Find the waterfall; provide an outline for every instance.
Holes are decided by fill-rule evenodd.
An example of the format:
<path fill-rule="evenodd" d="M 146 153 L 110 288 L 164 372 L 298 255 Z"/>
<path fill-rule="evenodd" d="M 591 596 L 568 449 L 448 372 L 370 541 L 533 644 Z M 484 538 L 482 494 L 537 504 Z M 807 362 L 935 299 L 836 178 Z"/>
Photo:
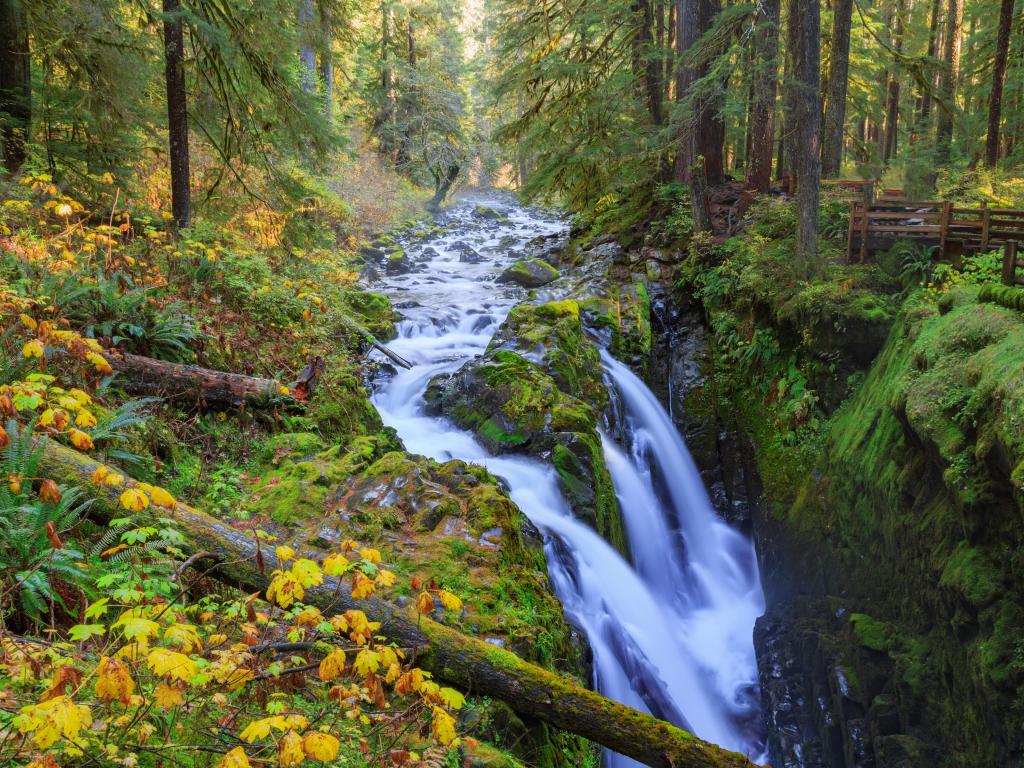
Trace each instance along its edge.
<path fill-rule="evenodd" d="M 606 460 L 613 479 L 633 555 L 632 564 L 572 513 L 551 467 L 533 458 L 491 456 L 472 435 L 424 412 L 423 390 L 436 374 L 453 371 L 483 351 L 508 312 L 524 295 L 520 289 L 496 287 L 493 279 L 512 258 L 508 253 L 537 235 L 562 231 L 565 223 L 500 199 L 484 201 L 502 211 L 508 222 L 482 231 L 472 216 L 472 205 L 464 202 L 448 214 L 452 229 L 429 247 L 409 243 L 406 254 L 424 266 L 420 272 L 388 277 L 379 282 L 404 312 L 392 347 L 414 366 L 375 383 L 373 400 L 385 424 L 395 428 L 408 450 L 443 461 L 455 458 L 480 464 L 506 481 L 512 499 L 544 534 L 549 576 L 570 620 L 584 632 L 593 651 L 595 687 L 608 696 L 689 729 L 702 738 L 760 759 L 763 751 L 752 635 L 754 621 L 763 608 L 752 542 L 717 519 L 692 460 L 669 417 L 649 389 L 624 366 L 605 354 L 605 371 L 622 404 L 626 450 L 602 434 Z M 473 246 L 492 257 L 475 263 L 459 260 L 467 239 L 474 235 Z M 633 760 L 609 753 L 605 763 L 611 768 L 637 765 Z"/>

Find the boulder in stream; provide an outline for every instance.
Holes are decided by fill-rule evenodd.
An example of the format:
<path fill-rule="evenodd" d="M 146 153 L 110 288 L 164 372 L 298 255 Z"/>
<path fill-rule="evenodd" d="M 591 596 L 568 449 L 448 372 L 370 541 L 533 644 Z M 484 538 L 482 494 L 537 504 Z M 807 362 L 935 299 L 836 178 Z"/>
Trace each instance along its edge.
<path fill-rule="evenodd" d="M 528 288 L 540 287 L 553 281 L 560 276 L 558 270 L 548 263 L 540 259 L 532 258 L 524 260 L 517 261 L 505 270 L 496 280 L 500 283 L 512 283 Z"/>

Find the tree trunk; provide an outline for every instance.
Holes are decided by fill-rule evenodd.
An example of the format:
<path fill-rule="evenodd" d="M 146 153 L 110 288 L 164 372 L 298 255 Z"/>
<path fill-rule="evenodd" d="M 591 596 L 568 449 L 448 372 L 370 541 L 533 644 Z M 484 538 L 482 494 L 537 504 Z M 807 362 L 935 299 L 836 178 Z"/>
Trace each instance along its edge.
<path fill-rule="evenodd" d="M 985 164 L 989 167 L 994 167 L 999 157 L 999 141 L 1003 91 L 1007 66 L 1014 5 L 1014 0 L 1002 0 L 1001 6 L 991 91 L 989 101 Z"/>
<path fill-rule="evenodd" d="M 795 162 L 797 157 L 800 126 L 798 73 L 799 25 L 794 18 L 797 14 L 795 9 L 800 0 L 789 0 L 785 46 L 785 58 L 782 103 L 782 112 L 784 119 L 783 141 L 784 145 L 781 149 L 777 174 L 788 190 L 795 189 Z"/>
<path fill-rule="evenodd" d="M 774 115 L 777 90 L 778 40 L 780 17 L 780 0 L 763 0 L 754 35 L 753 94 L 750 118 L 747 181 L 747 188 L 766 194 L 770 189 L 774 136 Z"/>
<path fill-rule="evenodd" d="M 798 212 L 796 256 L 804 276 L 811 276 L 817 269 L 818 208 L 819 199 L 821 122 L 820 97 L 820 6 L 818 0 L 793 0 L 788 23 L 792 28 L 789 38 L 796 41 L 792 89 L 796 120 L 795 140 L 792 146 L 798 194 Z"/>
<path fill-rule="evenodd" d="M 0 143 L 5 167 L 12 175 L 17 173 L 25 161 L 31 126 L 31 68 L 29 41 L 22 0 L 0 0 Z"/>
<path fill-rule="evenodd" d="M 830 51 L 830 61 L 826 91 L 826 107 L 823 132 L 822 175 L 827 178 L 837 178 L 841 170 L 847 95 L 853 0 L 836 0 L 833 10 L 833 21 Z"/>
<path fill-rule="evenodd" d="M 460 171 L 460 166 L 453 163 L 448 168 L 446 173 L 437 185 L 434 195 L 427 205 L 428 210 L 435 211 L 439 210 L 441 204 L 444 200 L 457 178 Z"/>
<path fill-rule="evenodd" d="M 333 28 L 333 20 L 329 3 L 320 3 L 320 36 L 321 40 L 318 64 L 319 68 L 319 77 L 323 87 L 322 99 L 324 115 L 329 124 L 333 121 L 334 95 Z"/>
<path fill-rule="evenodd" d="M 183 23 L 179 0 L 163 0 L 163 15 L 166 89 L 173 221 L 177 230 L 188 228 L 190 221 L 190 169 L 188 123 L 185 81 Z"/>
<path fill-rule="evenodd" d="M 753 768 L 746 758 L 701 741 L 681 729 L 588 690 L 572 680 L 529 663 L 506 651 L 377 598 L 355 601 L 346 586 L 327 576 L 324 584 L 306 591 L 305 602 L 337 614 L 349 609 L 363 610 L 371 620 L 382 622 L 380 633 L 400 646 L 415 649 L 415 664 L 433 673 L 434 677 L 477 695 L 500 699 L 519 713 L 579 735 L 650 766 L 661 768 Z M 272 547 L 261 545 L 241 531 L 180 502 L 172 510 L 159 513 L 175 520 L 184 532 L 189 554 L 210 553 L 196 561 L 210 576 L 249 591 L 264 591 L 269 584 L 268 573 L 280 566 Z M 46 444 L 40 469 L 50 478 L 82 486 L 96 498 L 86 514 L 100 523 L 123 515 L 117 499 L 123 488 L 97 487 L 89 479 L 100 464 L 87 456 L 51 441 Z"/>
<path fill-rule="evenodd" d="M 317 85 L 317 67 L 315 41 L 317 37 L 315 26 L 314 0 L 298 0 L 299 51 L 301 84 L 306 93 L 315 93 Z"/>
<path fill-rule="evenodd" d="M 886 102 L 885 131 L 883 142 L 882 161 L 887 164 L 896 154 L 898 137 L 900 86 L 899 78 L 893 73 L 888 76 Z M 893 46 L 897 55 L 902 54 L 904 43 L 905 17 L 907 10 L 907 0 L 898 0 L 895 10 L 895 17 L 893 21 Z M 899 67 L 898 57 L 894 64 Z"/>
<path fill-rule="evenodd" d="M 696 118 L 697 142 L 697 155 L 703 157 L 704 172 L 708 185 L 717 185 L 723 183 L 725 176 L 724 149 L 725 125 L 721 112 L 728 86 L 728 80 L 724 79 L 715 95 L 700 100 Z M 721 0 L 697 0 L 698 29 L 694 42 L 710 29 L 715 19 L 721 10 Z M 697 77 L 704 77 L 709 73 L 706 65 L 697 73 Z"/>
<path fill-rule="evenodd" d="M 711 231 L 711 224 L 706 195 L 707 181 L 703 160 L 699 154 L 697 139 L 697 126 L 700 118 L 694 111 L 699 111 L 699 105 L 694 101 L 688 114 L 682 116 L 677 127 L 677 153 L 674 171 L 675 179 L 689 185 L 695 232 Z M 689 97 L 697 76 L 693 68 L 682 60 L 699 37 L 697 10 L 698 0 L 677 0 L 677 44 L 680 59 L 677 72 L 677 101 L 683 101 Z"/>
<path fill-rule="evenodd" d="M 111 353 L 106 355 L 111 367 L 121 375 L 119 385 L 130 394 L 158 396 L 170 401 L 205 408 L 236 408 L 246 405 L 259 405 L 280 392 L 281 385 L 274 380 L 206 369 L 199 366 L 168 362 L 131 354 L 116 355 Z"/>
<path fill-rule="evenodd" d="M 963 0 L 949 0 L 947 20 L 945 32 L 944 59 L 940 89 L 942 101 L 938 115 L 937 144 L 937 165 L 946 165 L 950 161 L 954 117 L 959 76 L 963 17 Z"/>
<path fill-rule="evenodd" d="M 928 59 L 932 60 L 936 56 L 938 39 L 939 17 L 941 10 L 941 0 L 932 0 L 929 27 L 929 34 L 927 52 Z M 928 122 L 930 118 L 933 95 L 929 92 L 922 94 L 918 117 L 919 128 L 914 131 L 918 134 L 928 131 Z M 934 78 L 931 83 L 934 85 Z"/>

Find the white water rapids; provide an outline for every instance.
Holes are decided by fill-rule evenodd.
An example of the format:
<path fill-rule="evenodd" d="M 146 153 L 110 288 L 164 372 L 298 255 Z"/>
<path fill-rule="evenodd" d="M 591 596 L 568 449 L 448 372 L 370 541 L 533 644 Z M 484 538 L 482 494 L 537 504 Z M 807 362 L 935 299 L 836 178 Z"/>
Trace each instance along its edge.
<path fill-rule="evenodd" d="M 409 451 L 443 461 L 455 458 L 481 464 L 506 481 L 513 499 L 544 535 L 550 578 L 570 620 L 584 632 L 593 652 L 594 686 L 607 696 L 687 728 L 702 738 L 762 760 L 764 749 L 752 631 L 764 607 L 752 542 L 717 518 L 696 468 L 671 419 L 644 383 L 606 353 L 602 359 L 619 408 L 623 446 L 602 434 L 606 459 L 617 493 L 633 559 L 633 565 L 570 512 L 553 469 L 537 459 L 489 455 L 473 436 L 444 419 L 424 415 L 423 391 L 435 375 L 454 371 L 483 351 L 511 308 L 526 297 L 525 290 L 493 282 L 532 237 L 564 231 L 565 222 L 497 196 L 459 203 L 443 216 L 449 232 L 427 243 L 404 243 L 415 271 L 382 278 L 373 286 L 387 293 L 402 314 L 397 338 L 388 345 L 414 365 L 375 383 L 374 402 L 386 424 L 395 428 Z M 473 212 L 478 201 L 499 210 L 508 220 L 490 222 Z M 639 765 L 626 757 L 607 752 L 605 763 L 611 768 Z M 484 258 L 459 261 L 469 245 Z M 554 291 L 538 291 L 538 298 L 558 298 Z"/>

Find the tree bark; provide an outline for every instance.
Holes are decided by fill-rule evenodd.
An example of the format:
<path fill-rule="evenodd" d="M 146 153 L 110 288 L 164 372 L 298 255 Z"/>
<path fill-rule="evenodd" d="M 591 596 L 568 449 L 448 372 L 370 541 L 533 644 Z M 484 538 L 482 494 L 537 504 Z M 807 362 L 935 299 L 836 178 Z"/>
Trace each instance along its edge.
<path fill-rule="evenodd" d="M 833 10 L 833 20 L 828 78 L 826 90 L 826 107 L 823 132 L 822 175 L 827 178 L 839 177 L 842 159 L 848 80 L 853 0 L 836 0 Z"/>
<path fill-rule="evenodd" d="M 780 0 L 764 0 L 760 5 L 760 12 L 754 35 L 753 80 L 753 98 L 750 118 L 747 183 L 748 188 L 765 194 L 770 190 L 772 160 L 774 145 L 774 116 L 777 91 L 778 41 L 780 18 Z"/>
<path fill-rule="evenodd" d="M 798 197 L 798 211 L 796 255 L 804 276 L 811 276 L 817 269 L 818 207 L 819 200 L 821 121 L 820 98 L 820 6 L 818 0 L 794 0 L 789 16 L 789 23 L 793 28 L 789 38 L 796 41 L 792 89 L 797 123 L 795 141 L 793 145 Z"/>
<path fill-rule="evenodd" d="M 330 4 L 322 1 L 319 7 L 320 27 L 320 50 L 318 59 L 319 79 L 323 86 L 322 98 L 323 102 L 323 113 L 329 124 L 333 121 L 334 98 L 333 25 L 333 21 Z"/>
<path fill-rule="evenodd" d="M 113 369 L 121 375 L 119 385 L 131 395 L 158 396 L 169 401 L 206 408 L 234 409 L 246 405 L 259 405 L 280 392 L 281 385 L 274 380 L 202 368 L 198 366 L 169 362 L 131 354 L 107 354 L 107 359 Z"/>
<path fill-rule="evenodd" d="M 683 730 L 583 688 L 573 680 L 533 665 L 506 651 L 377 598 L 355 601 L 346 585 L 326 576 L 324 584 L 306 591 L 305 602 L 331 612 L 359 609 L 372 620 L 382 622 L 381 634 L 401 646 L 415 649 L 415 663 L 436 677 L 473 694 L 501 699 L 519 713 L 581 736 L 655 768 L 753 768 L 747 758 L 699 740 Z M 195 560 L 193 566 L 202 566 L 210 576 L 249 591 L 264 591 L 270 582 L 267 574 L 280 566 L 272 547 L 261 546 L 249 535 L 180 502 L 171 510 L 160 510 L 160 514 L 176 521 L 185 534 L 189 554 L 208 552 L 209 556 Z M 89 478 L 101 464 L 87 456 L 51 441 L 46 444 L 40 469 L 49 477 L 85 487 L 95 500 L 86 513 L 100 523 L 123 515 L 117 501 L 123 487 L 96 487 Z"/>
<path fill-rule="evenodd" d="M 315 93 L 317 85 L 317 68 L 315 42 L 316 38 L 314 4 L 313 0 L 298 0 L 298 7 L 299 45 L 300 73 L 302 88 L 308 93 Z"/>
<path fill-rule="evenodd" d="M 898 138 L 900 86 L 899 78 L 893 73 L 888 74 L 886 102 L 885 131 L 883 142 L 882 161 L 887 164 L 896 154 Z M 907 0 L 897 0 L 892 27 L 893 31 L 893 46 L 897 55 L 902 54 L 904 43 L 905 19 L 907 8 Z M 898 59 L 894 65 L 900 66 Z"/>
<path fill-rule="evenodd" d="M 728 87 L 728 78 L 725 77 L 715 95 L 701 101 L 698 127 L 698 154 L 704 157 L 705 175 L 709 185 L 718 185 L 725 181 L 725 162 L 724 155 L 725 123 L 721 113 Z M 722 7 L 721 0 L 698 0 L 698 39 L 711 28 Z M 709 73 L 706 67 L 698 74 L 702 77 Z"/>
<path fill-rule="evenodd" d="M 705 174 L 703 158 L 699 154 L 697 138 L 699 118 L 699 106 L 694 99 L 691 112 L 682 117 L 677 128 L 677 153 L 674 171 L 675 179 L 689 185 L 695 232 L 711 231 L 711 223 L 706 196 L 707 178 Z M 677 101 L 683 101 L 689 97 L 698 74 L 682 60 L 698 38 L 698 0 L 677 0 L 677 45 L 680 59 L 677 72 Z"/>
<path fill-rule="evenodd" d="M 180 0 L 163 0 L 163 19 L 166 89 L 173 223 L 178 230 L 188 227 L 190 222 L 190 167 L 187 110 L 185 80 L 183 27 Z"/>
<path fill-rule="evenodd" d="M 940 94 L 942 101 L 938 115 L 937 142 L 937 165 L 945 165 L 950 161 L 954 117 L 959 76 L 964 0 L 949 0 L 944 43 L 944 64 L 941 77 Z"/>
<path fill-rule="evenodd" d="M 939 17 L 941 10 L 941 0 L 932 0 L 929 27 L 929 34 L 927 50 L 927 56 L 929 60 L 934 59 L 937 49 Z M 933 96 L 931 92 L 925 92 L 922 96 L 919 107 L 917 125 L 914 132 L 918 135 L 928 130 L 928 122 L 930 118 Z M 933 88 L 935 83 L 933 74 L 932 82 Z"/>
<path fill-rule="evenodd" d="M 1007 67 L 1014 5 L 1014 0 L 1002 0 L 1001 5 L 991 90 L 989 101 L 985 164 L 989 167 L 994 167 L 999 157 L 1000 129 L 1003 91 Z"/>
<path fill-rule="evenodd" d="M 0 144 L 6 169 L 13 175 L 19 171 L 26 158 L 31 126 L 31 63 L 29 41 L 22 0 L 0 0 Z"/>

